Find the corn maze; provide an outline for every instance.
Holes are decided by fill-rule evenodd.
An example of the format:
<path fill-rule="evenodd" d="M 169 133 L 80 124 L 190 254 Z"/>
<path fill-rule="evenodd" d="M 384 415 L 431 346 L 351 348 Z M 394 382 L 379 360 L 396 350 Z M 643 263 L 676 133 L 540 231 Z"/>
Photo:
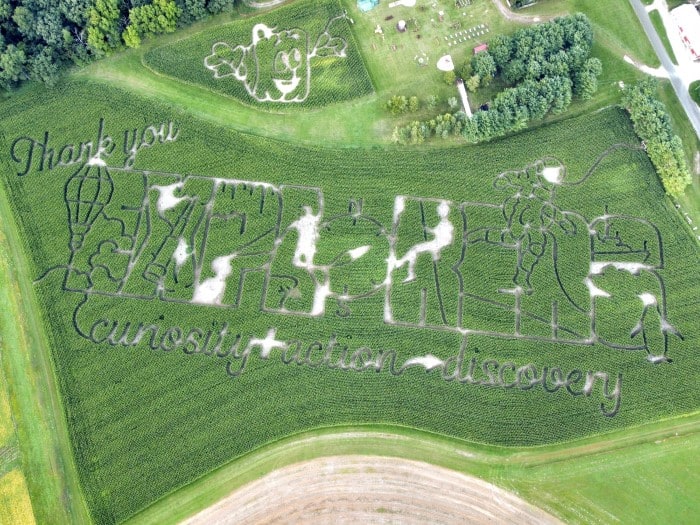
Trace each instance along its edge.
<path fill-rule="evenodd" d="M 351 148 L 303 146 L 233 131 L 156 100 L 112 87 L 73 80 L 39 96 L 30 91 L 0 109 L 1 180 L 24 243 L 51 350 L 78 471 L 91 514 L 97 523 L 122 522 L 171 492 L 260 447 L 298 433 L 338 425 L 399 425 L 463 440 L 510 446 L 554 444 L 696 410 L 700 302 L 697 295 L 698 251 L 694 240 L 668 201 L 624 111 L 611 108 L 523 132 L 491 144 L 424 150 L 394 147 Z M 308 99 L 291 106 L 310 103 L 316 92 L 313 75 Z M 213 79 L 199 53 L 197 66 Z M 243 81 L 227 79 L 244 91 Z"/>
<path fill-rule="evenodd" d="M 63 195 L 68 217 L 69 253 L 67 264 L 48 269 L 44 277 L 56 270 L 66 270 L 61 290 L 84 296 L 73 314 L 75 332 L 93 344 L 130 347 L 148 343 L 150 348 L 208 354 L 227 359 L 226 374 L 239 377 L 251 358 L 269 359 L 278 350 L 283 363 L 319 365 L 356 371 L 387 370 L 396 377 L 412 366 L 442 370 L 442 379 L 527 390 L 539 384 L 550 394 L 563 387 L 571 394 L 590 396 L 599 378 L 604 398 L 614 401 L 613 407 L 599 406 L 605 416 L 616 416 L 621 404 L 621 373 L 612 388 L 610 374 L 604 371 L 564 372 L 557 366 L 544 368 L 541 375 L 533 364 L 486 362 L 482 369 L 489 379 L 473 380 L 474 358 L 468 375 L 462 376 L 466 349 L 472 336 L 546 342 L 567 345 L 602 345 L 613 350 L 642 351 L 651 364 L 668 363 L 669 338 L 685 339 L 669 320 L 664 279 L 663 237 L 655 224 L 642 218 L 608 212 L 588 218 L 579 211 L 559 208 L 556 191 L 584 184 L 604 158 L 625 145 L 614 145 L 602 154 L 584 177 L 573 181 L 561 161 L 549 156 L 522 169 L 499 173 L 491 182 L 493 194 L 504 200 L 455 202 L 448 199 L 395 195 L 389 224 L 381 221 L 387 212 L 365 203 L 364 197 L 348 198 L 346 210 L 328 214 L 322 188 L 108 167 L 103 157 L 109 149 L 101 144 L 66 181 Z M 245 343 L 224 324 L 212 349 L 202 329 L 100 318 L 85 326 L 79 314 L 95 294 L 118 300 L 160 301 L 232 309 L 256 302 L 261 313 L 290 316 L 352 318 L 356 303 L 377 295 L 383 298 L 383 324 L 426 331 L 452 331 L 463 337 L 458 354 L 444 360 L 430 353 L 409 356 L 401 365 L 395 351 L 361 348 L 351 353 L 334 343 L 305 346 L 301 342 L 276 338 L 277 326 L 268 327 L 265 337 L 249 337 Z M 626 308 L 627 330 L 617 310 Z M 21 138 L 12 145 L 13 158 L 19 160 L 15 150 Z M 637 297 L 636 307 L 630 308 L 630 297 Z M 574 256 L 565 252 L 580 244 Z M 343 355 L 333 364 L 334 352 Z"/>
<path fill-rule="evenodd" d="M 347 40 L 332 35 L 331 27 L 335 21 L 347 19 L 347 15 L 340 15 L 331 19 L 316 40 L 314 46 L 310 48 L 307 36 L 303 30 L 295 29 L 278 31 L 262 23 L 255 25 L 252 30 L 251 44 L 247 46 L 238 45 L 234 47 L 225 42 L 217 42 L 212 47 L 212 54 L 206 57 L 204 63 L 206 68 L 212 71 L 216 80 L 231 76 L 243 83 L 248 94 L 258 102 L 304 102 L 308 96 L 311 86 L 311 62 L 314 58 L 327 56 L 346 58 Z M 271 79 L 264 79 L 265 72 L 271 73 Z"/>
<path fill-rule="evenodd" d="M 588 219 L 577 211 L 558 208 L 554 190 L 564 183 L 565 167 L 551 157 L 520 170 L 498 174 L 492 185 L 507 196 L 501 203 L 463 202 L 400 195 L 395 197 L 391 224 L 381 224 L 363 204 L 363 199 L 349 199 L 346 212 L 326 218 L 321 188 L 270 184 L 265 182 L 110 169 L 91 159 L 66 181 L 64 198 L 69 216 L 70 250 L 63 290 L 82 294 L 238 308 L 252 273 L 262 273 L 259 308 L 268 313 L 323 317 L 329 302 L 336 302 L 350 317 L 352 303 L 375 294 L 384 294 L 383 322 L 391 325 L 483 335 L 589 345 L 598 342 L 615 349 L 645 351 L 650 363 L 667 361 L 668 337 L 684 338 L 668 320 L 663 277 L 663 242 L 657 226 L 641 218 L 607 213 Z M 639 290 L 638 321 L 630 328 L 628 341 L 605 335 L 618 296 L 630 288 Z M 573 276 L 560 276 L 559 255 L 566 248 L 561 236 L 577 237 L 590 247 L 590 259 L 581 261 Z M 147 329 L 141 324 L 129 344 L 127 331 L 118 339 L 116 324 L 110 331 L 107 321 L 101 320 L 90 329 L 92 342 L 119 339 L 127 345 L 137 345 Z M 546 291 L 533 288 L 536 275 L 553 269 Z M 479 266 L 482 257 L 497 261 L 495 276 Z M 368 272 L 359 260 L 372 251 L 374 267 Z M 552 315 L 538 316 L 536 304 L 548 303 Z M 119 197 L 125 187 L 131 188 L 132 203 Z M 353 242 L 347 250 L 338 248 L 350 237 Z M 364 283 L 352 275 L 370 273 Z M 110 332 L 98 341 L 95 332 Z M 493 323 L 510 329 L 492 330 Z M 386 273 L 384 281 L 370 277 Z M 468 278 L 479 272 L 479 281 Z M 132 191 L 140 183 L 142 192 Z"/>
<path fill-rule="evenodd" d="M 350 29 L 354 22 L 339 5 L 331 1 L 319 2 L 311 13 L 307 7 L 288 6 L 270 15 L 256 17 L 257 22 L 236 22 L 217 31 L 195 35 L 173 45 L 157 48 L 146 55 L 148 65 L 158 71 L 181 81 L 192 82 L 237 99 L 244 103 L 269 108 L 281 108 L 319 106 L 371 94 L 373 89 Z"/>

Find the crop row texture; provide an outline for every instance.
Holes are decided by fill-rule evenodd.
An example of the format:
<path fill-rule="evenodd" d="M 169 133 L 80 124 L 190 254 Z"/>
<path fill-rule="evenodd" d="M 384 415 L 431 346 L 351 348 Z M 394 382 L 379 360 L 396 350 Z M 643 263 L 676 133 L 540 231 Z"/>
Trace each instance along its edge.
<path fill-rule="evenodd" d="M 235 98 L 246 104 L 268 110 L 291 110 L 323 106 L 368 95 L 375 92 L 351 28 L 352 21 L 336 0 L 316 0 L 288 6 L 244 20 L 239 20 L 147 52 L 143 60 L 149 68 L 180 81 L 201 86 L 214 92 Z M 293 87 L 277 89 L 274 79 L 290 82 L 293 68 L 298 83 Z M 283 96 L 285 89 L 291 90 Z"/>
<path fill-rule="evenodd" d="M 0 109 L 0 127 L 4 132 L 2 178 L 32 262 L 32 273 L 39 279 L 36 288 L 46 322 L 80 476 L 92 513 L 98 523 L 120 522 L 164 495 L 225 463 L 274 440 L 309 429 L 336 424 L 385 423 L 407 425 L 459 439 L 514 446 L 562 442 L 698 409 L 700 310 L 697 279 L 700 269 L 697 246 L 668 202 L 623 110 L 613 108 L 530 131 L 488 145 L 425 151 L 397 148 L 364 150 L 302 147 L 223 129 L 166 106 L 105 85 L 75 82 L 62 84 L 49 93 L 18 94 Z M 43 139 L 45 131 L 54 146 L 94 139 L 100 118 L 117 145 L 107 164 L 119 166 L 124 130 L 142 129 L 146 123 L 175 122 L 180 132 L 176 141 L 140 151 L 134 169 L 257 181 L 322 189 L 326 218 L 347 212 L 350 199 L 363 199 L 363 213 L 391 226 L 395 195 L 500 204 L 507 195 L 493 186 L 497 174 L 522 169 L 540 159 L 556 156 L 575 180 L 583 177 L 607 148 L 618 143 L 632 146 L 612 150 L 582 184 L 558 188 L 555 201 L 561 210 L 575 210 L 589 219 L 609 213 L 640 217 L 656 225 L 663 236 L 664 278 L 670 320 L 686 339 L 671 338 L 668 355 L 674 362 L 651 365 L 640 352 L 628 352 L 599 345 L 571 345 L 478 336 L 469 339 L 469 355 L 503 362 L 606 372 L 623 375 L 621 411 L 613 418 L 603 417 L 598 407 L 603 400 L 599 383 L 591 397 L 572 397 L 563 389 L 550 395 L 541 388 L 524 391 L 442 381 L 439 372 L 413 368 L 396 377 L 387 372 L 356 372 L 283 364 L 276 349 L 267 361 L 252 356 L 247 371 L 235 379 L 226 373 L 226 358 L 150 349 L 145 343 L 132 348 L 90 343 L 76 333 L 73 315 L 84 295 L 62 291 L 70 241 L 64 193 L 66 183 L 79 166 L 39 170 L 38 162 L 25 176 L 16 176 L 20 165 L 6 155 L 16 137 Z M 100 319 L 217 330 L 226 322 L 232 334 L 261 338 L 273 327 L 279 339 L 326 343 L 332 335 L 349 348 L 394 349 L 399 364 L 411 357 L 430 354 L 444 360 L 457 353 L 462 339 L 454 332 L 392 326 L 383 323 L 383 294 L 348 303 L 349 315 L 329 299 L 324 316 L 313 318 L 260 311 L 261 282 L 252 278 L 244 283 L 244 296 L 238 309 L 93 295 L 76 317 L 83 329 Z M 606 273 L 603 286 L 621 298 L 615 310 L 605 312 L 605 327 L 618 340 L 629 340 L 630 312 L 639 310 L 637 280 L 615 281 Z M 580 237 L 561 234 L 559 274 L 572 288 L 580 284 L 589 262 L 588 232 L 578 229 Z M 464 277 L 475 288 L 512 276 L 513 265 L 485 250 L 475 250 Z M 532 296 L 526 298 L 532 313 L 543 317 L 552 313 L 547 297 L 559 293 L 551 261 L 543 259 L 531 275 Z M 345 224 L 320 235 L 331 239 L 317 255 L 327 260 L 353 246 L 352 225 Z M 375 267 L 384 260 L 375 256 L 364 270 L 340 272 L 350 290 L 385 276 Z M 396 307 L 395 317 L 416 318 L 421 303 L 405 284 L 405 301 Z M 495 331 L 513 328 L 510 320 L 479 310 L 471 311 L 472 322 L 491 322 Z M 407 201 L 403 229 L 413 229 L 420 243 L 423 229 L 417 207 Z M 561 307 L 560 324 L 586 328 L 578 312 Z M 114 198 L 132 203 L 139 195 L 139 184 L 115 190 Z M 644 232 L 629 230 L 623 241 L 643 246 Z M 300 213 L 305 199 L 291 200 L 289 213 Z M 429 307 L 427 322 L 441 322 L 437 307 Z M 419 259 L 416 271 L 424 275 L 431 261 Z M 228 244 L 221 236 L 212 249 L 224 253 Z M 523 322 L 523 330 L 542 331 L 540 324 Z M 454 312 L 456 298 L 450 297 L 443 307 Z M 280 303 L 273 289 L 268 307 Z M 586 302 L 585 292 L 572 299 Z M 288 259 L 291 249 L 279 248 Z M 310 306 L 299 299 L 298 309 Z"/>

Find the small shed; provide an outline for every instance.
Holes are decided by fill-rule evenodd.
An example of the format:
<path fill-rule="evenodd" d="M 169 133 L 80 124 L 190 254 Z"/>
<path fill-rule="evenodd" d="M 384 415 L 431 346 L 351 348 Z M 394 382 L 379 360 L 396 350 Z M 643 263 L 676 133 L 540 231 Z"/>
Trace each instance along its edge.
<path fill-rule="evenodd" d="M 380 0 L 357 0 L 357 6 L 362 12 L 366 12 L 372 9 L 378 5 L 379 1 Z"/>
<path fill-rule="evenodd" d="M 476 55 L 484 51 L 487 51 L 489 48 L 488 44 L 483 44 L 476 46 L 473 50 L 473 54 Z"/>

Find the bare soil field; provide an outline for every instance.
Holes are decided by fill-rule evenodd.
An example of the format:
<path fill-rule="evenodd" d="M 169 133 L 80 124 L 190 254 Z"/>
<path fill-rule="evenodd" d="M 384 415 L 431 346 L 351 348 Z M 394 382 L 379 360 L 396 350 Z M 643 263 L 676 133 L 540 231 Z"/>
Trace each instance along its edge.
<path fill-rule="evenodd" d="M 251 524 L 274 523 L 390 523 L 417 524 L 511 523 L 516 522 L 549 524 L 559 523 L 556 519 L 514 495 L 482 480 L 421 462 L 373 456 L 333 456 L 298 463 L 278 470 L 240 488 L 222 500 L 185 521 L 185 525 L 242 523 Z"/>

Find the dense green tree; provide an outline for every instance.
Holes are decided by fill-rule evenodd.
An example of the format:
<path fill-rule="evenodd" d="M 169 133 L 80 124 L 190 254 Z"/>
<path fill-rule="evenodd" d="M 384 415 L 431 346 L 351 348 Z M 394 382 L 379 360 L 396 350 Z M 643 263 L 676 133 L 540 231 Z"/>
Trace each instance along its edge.
<path fill-rule="evenodd" d="M 547 61 L 542 66 L 542 72 L 543 76 L 570 76 L 569 59 L 566 51 L 562 49 L 548 57 Z"/>
<path fill-rule="evenodd" d="M 527 68 L 526 64 L 523 60 L 519 59 L 513 59 L 504 66 L 503 71 L 503 77 L 506 83 L 513 85 L 517 83 L 526 76 Z"/>
<path fill-rule="evenodd" d="M 493 58 L 499 71 L 501 71 L 511 59 L 512 51 L 512 42 L 509 36 L 502 35 L 498 35 L 489 42 L 489 52 Z"/>
<path fill-rule="evenodd" d="M 91 4 L 90 0 L 61 0 L 59 3 L 59 8 L 61 13 L 65 20 L 69 22 L 75 27 L 81 29 L 86 27 L 89 15 L 89 9 Z M 73 27 L 66 27 L 70 31 Z"/>
<path fill-rule="evenodd" d="M 206 8 L 209 13 L 215 14 L 223 12 L 229 10 L 233 7 L 233 0 L 209 0 L 206 5 Z"/>
<path fill-rule="evenodd" d="M 125 44 L 129 47 L 139 47 L 143 36 L 153 35 L 173 32 L 176 27 L 178 18 L 181 13 L 181 9 L 176 5 L 175 0 L 153 0 L 152 3 L 134 7 L 129 10 L 129 22 L 122 33 L 122 38 Z"/>
<path fill-rule="evenodd" d="M 655 96 L 656 83 L 650 79 L 641 82 L 632 87 L 628 87 L 624 90 L 622 103 L 628 110 L 638 136 L 645 141 L 654 140 L 665 142 L 670 142 L 672 137 L 672 130 L 670 120 L 663 104 Z"/>
<path fill-rule="evenodd" d="M 145 36 L 173 32 L 176 27 L 178 17 L 180 13 L 180 8 L 176 5 L 174 0 L 153 0 L 152 3 L 130 9 L 129 14 L 129 25 L 133 25 L 139 34 Z"/>
<path fill-rule="evenodd" d="M 179 20 L 180 24 L 188 24 L 201 19 L 207 15 L 207 12 L 205 4 L 205 0 L 176 0 L 176 4 L 181 12 Z"/>
<path fill-rule="evenodd" d="M 591 99 L 597 90 L 597 78 L 602 72 L 602 65 L 599 59 L 595 58 L 589 58 L 584 63 L 582 67 L 575 76 L 574 81 L 574 93 L 584 99 Z"/>
<path fill-rule="evenodd" d="M 445 71 L 443 75 L 443 81 L 448 85 L 454 85 L 454 83 L 456 79 L 456 75 L 454 71 Z"/>
<path fill-rule="evenodd" d="M 25 73 L 25 68 L 27 60 L 24 50 L 10 43 L 3 51 L 0 55 L 0 86 L 6 88 L 17 82 L 26 78 Z"/>
<path fill-rule="evenodd" d="M 551 107 L 554 114 L 561 113 L 566 110 L 571 103 L 572 97 L 572 81 L 567 77 L 546 77 L 552 89 L 552 96 L 553 102 Z"/>
<path fill-rule="evenodd" d="M 668 194 L 675 197 L 680 197 L 691 182 L 691 176 L 686 163 L 685 156 L 681 139 L 673 134 L 670 119 L 663 104 L 656 97 L 656 83 L 652 79 L 647 79 L 633 86 L 628 86 L 624 89 L 622 101 L 629 113 L 636 133 L 645 143 L 647 153 L 658 174 L 665 189 Z"/>
<path fill-rule="evenodd" d="M 408 98 L 403 95 L 394 95 L 386 102 L 386 107 L 393 115 L 397 115 L 405 112 L 408 108 Z"/>
<path fill-rule="evenodd" d="M 70 63 L 83 64 L 107 54 L 125 44 L 131 47 L 138 46 L 144 36 L 173 31 L 178 23 L 186 23 L 203 18 L 209 13 L 217 13 L 234 7 L 234 0 L 177 0 L 0 0 L 0 89 L 9 89 L 18 82 L 31 79 L 50 84 L 55 82 L 62 68 Z M 181 10 L 175 2 L 182 2 Z"/>
<path fill-rule="evenodd" d="M 52 48 L 43 45 L 32 57 L 29 64 L 30 78 L 33 80 L 41 81 L 48 85 L 54 85 L 58 77 L 58 66 L 52 52 Z"/>
<path fill-rule="evenodd" d="M 93 5 L 88 11 L 89 22 L 88 20 L 87 43 L 90 50 L 97 56 L 102 56 L 108 53 L 119 45 L 120 41 L 119 23 L 120 17 L 120 10 L 118 0 L 95 0 Z"/>
<path fill-rule="evenodd" d="M 495 76 L 497 70 L 495 61 L 488 51 L 483 51 L 473 56 L 471 62 L 472 72 L 480 77 L 481 85 L 488 86 Z"/>
<path fill-rule="evenodd" d="M 137 30 L 134 25 L 128 25 L 121 35 L 126 46 L 132 48 L 138 48 L 141 43 L 141 39 Z"/>
<path fill-rule="evenodd" d="M 481 82 L 481 78 L 477 75 L 471 75 L 473 76 L 469 77 L 465 84 L 466 84 L 467 89 L 472 92 L 476 92 L 479 87 Z"/>
<path fill-rule="evenodd" d="M 12 14 L 13 9 L 11 4 L 9 0 L 0 0 L 0 22 L 9 20 Z"/>

